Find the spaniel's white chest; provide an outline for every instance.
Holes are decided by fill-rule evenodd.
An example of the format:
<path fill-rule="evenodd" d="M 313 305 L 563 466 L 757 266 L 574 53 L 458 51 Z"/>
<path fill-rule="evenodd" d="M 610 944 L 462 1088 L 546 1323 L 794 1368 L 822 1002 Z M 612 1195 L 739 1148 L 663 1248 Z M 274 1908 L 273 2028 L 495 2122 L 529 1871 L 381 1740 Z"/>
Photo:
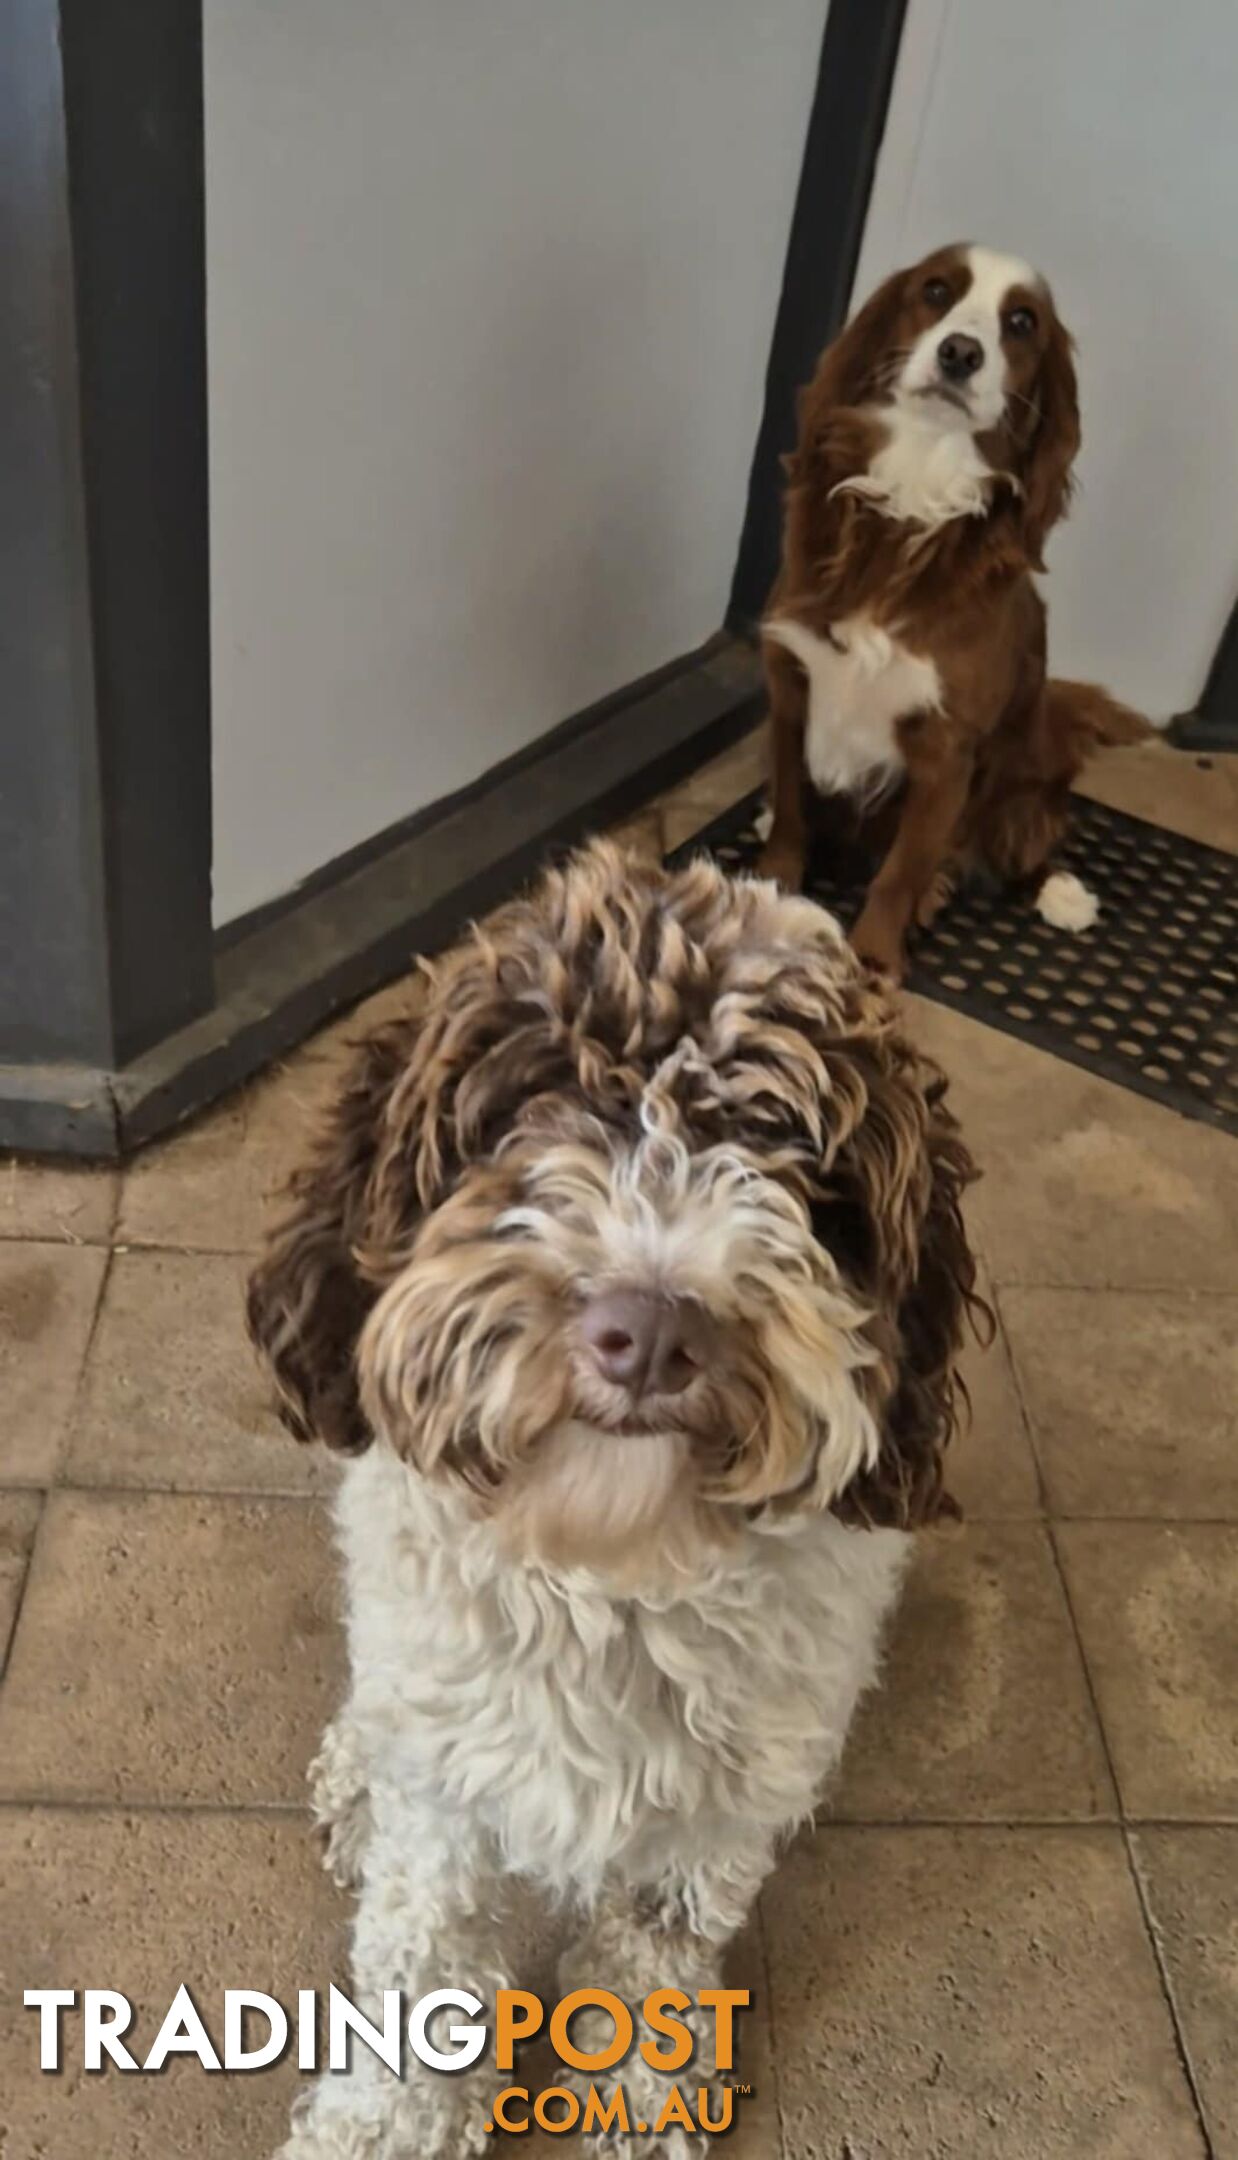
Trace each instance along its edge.
<path fill-rule="evenodd" d="M 880 513 L 896 521 L 911 523 L 933 531 L 959 517 L 984 517 L 989 507 L 994 475 L 969 429 L 944 419 L 940 408 L 921 412 L 898 404 L 877 414 L 884 428 L 884 442 L 871 459 L 867 471 L 840 484 L 839 491 L 867 499 Z"/>
<path fill-rule="evenodd" d="M 805 760 L 814 785 L 824 794 L 849 794 L 872 802 L 897 781 L 904 767 L 896 731 L 898 722 L 914 713 L 938 709 L 941 702 L 940 678 L 934 662 L 908 651 L 894 635 L 859 614 L 834 623 L 825 637 L 790 620 L 766 620 L 762 634 L 791 651 L 808 678 L 808 716 L 805 737 Z"/>

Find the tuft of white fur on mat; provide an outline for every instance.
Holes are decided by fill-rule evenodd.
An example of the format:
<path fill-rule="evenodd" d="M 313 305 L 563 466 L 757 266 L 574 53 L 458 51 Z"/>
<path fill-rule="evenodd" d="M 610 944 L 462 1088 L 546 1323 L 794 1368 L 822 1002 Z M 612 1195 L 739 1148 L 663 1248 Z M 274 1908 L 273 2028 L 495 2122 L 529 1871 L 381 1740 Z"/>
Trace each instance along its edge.
<path fill-rule="evenodd" d="M 1082 933 L 1092 928 L 1098 919 L 1100 911 L 1097 898 L 1074 873 L 1056 870 L 1046 878 L 1036 898 L 1035 905 L 1042 918 L 1053 928 L 1074 933 Z"/>

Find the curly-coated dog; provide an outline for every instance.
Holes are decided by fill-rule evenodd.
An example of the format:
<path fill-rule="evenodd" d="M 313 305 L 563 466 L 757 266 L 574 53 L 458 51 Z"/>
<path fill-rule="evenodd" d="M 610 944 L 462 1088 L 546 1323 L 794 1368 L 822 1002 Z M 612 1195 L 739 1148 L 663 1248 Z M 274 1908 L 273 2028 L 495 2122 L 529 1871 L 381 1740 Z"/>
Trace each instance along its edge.
<path fill-rule="evenodd" d="M 859 963 L 829 914 L 763 880 L 730 880 L 706 859 L 666 873 L 599 842 L 492 917 L 429 969 L 420 1008 L 366 1041 L 251 1281 L 250 1329 L 276 1375 L 288 1424 L 349 1456 L 336 1507 L 346 1571 L 352 1685 L 315 1767 L 314 1802 L 338 1873 L 361 1884 L 352 1955 L 358 1999 L 463 1984 L 484 1998 L 513 1980 L 501 1917 L 503 1881 L 513 1874 L 575 1902 L 584 1927 L 561 1978 L 638 1999 L 657 1986 L 708 1989 L 785 1836 L 808 1817 L 836 1763 L 908 1558 L 910 1531 L 947 1507 L 941 1462 L 956 1410 L 955 1360 L 968 1310 L 980 1310 L 959 1203 L 972 1166 L 943 1100 L 944 1082 L 908 1044 L 885 986 Z M 402 2083 L 369 2056 L 302 2096 L 285 2160 L 456 2160 L 485 2146 L 485 2078 L 414 2073 Z M 634 2055 L 624 2077 L 637 2107 L 667 2086 Z M 624 2152 L 695 2150 L 681 2134 L 621 2141 Z"/>

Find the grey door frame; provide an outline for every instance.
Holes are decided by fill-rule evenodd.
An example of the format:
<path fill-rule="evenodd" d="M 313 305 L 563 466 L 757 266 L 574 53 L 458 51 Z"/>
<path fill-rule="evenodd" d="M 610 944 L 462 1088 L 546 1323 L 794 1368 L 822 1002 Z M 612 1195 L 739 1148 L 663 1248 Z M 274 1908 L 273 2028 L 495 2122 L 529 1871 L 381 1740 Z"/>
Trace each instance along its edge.
<path fill-rule="evenodd" d="M 6 17 L 0 106 L 8 260 L 0 280 L 0 456 L 7 482 L 0 518 L 0 703 L 4 712 L 0 806 L 0 1058 L 30 1066 L 68 1060 L 103 1069 L 123 1062 L 207 1008 L 213 994 L 209 908 L 210 844 L 209 623 L 200 7 L 179 0 L 13 0 Z"/>

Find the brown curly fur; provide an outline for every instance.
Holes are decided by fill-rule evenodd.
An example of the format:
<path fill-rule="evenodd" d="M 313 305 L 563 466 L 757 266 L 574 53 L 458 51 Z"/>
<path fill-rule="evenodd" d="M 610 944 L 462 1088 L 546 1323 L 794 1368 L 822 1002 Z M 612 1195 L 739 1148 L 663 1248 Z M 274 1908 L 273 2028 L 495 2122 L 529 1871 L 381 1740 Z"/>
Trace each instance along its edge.
<path fill-rule="evenodd" d="M 834 1504 L 856 1523 L 914 1526 L 944 1509 L 942 1457 L 957 1417 L 956 1361 L 967 1311 L 984 1319 L 959 1204 L 974 1168 L 944 1099 L 944 1082 L 901 1033 L 892 1000 L 809 905 L 758 881 L 734 882 L 704 859 L 672 874 L 631 860 L 600 842 L 481 925 L 425 972 L 419 1007 L 360 1044 L 354 1068 L 289 1192 L 289 1205 L 250 1280 L 247 1315 L 253 1339 L 277 1378 L 284 1419 L 297 1436 L 356 1453 L 371 1440 L 358 1385 L 357 1340 L 382 1291 L 402 1274 L 422 1227 L 464 1181 L 508 1159 L 589 1129 L 618 1144 L 639 1138 L 638 1109 L 654 1075 L 686 1041 L 692 1052 L 667 1068 L 677 1129 L 693 1151 L 727 1143 L 747 1151 L 809 1212 L 815 1236 L 866 1313 L 865 1334 L 878 1355 L 856 1378 L 880 1422 L 880 1458 Z"/>

